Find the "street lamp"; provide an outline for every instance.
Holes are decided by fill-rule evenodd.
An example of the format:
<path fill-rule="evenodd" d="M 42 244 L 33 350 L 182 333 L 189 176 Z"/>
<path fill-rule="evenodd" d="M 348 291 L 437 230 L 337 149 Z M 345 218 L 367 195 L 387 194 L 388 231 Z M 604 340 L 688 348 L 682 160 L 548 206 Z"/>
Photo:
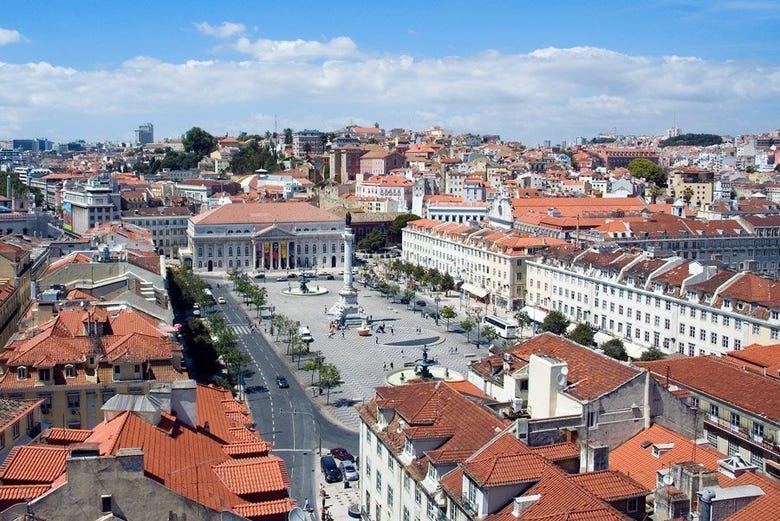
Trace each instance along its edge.
<path fill-rule="evenodd" d="M 434 299 L 434 301 L 436 305 L 436 323 L 438 326 L 439 316 L 439 303 L 441 299 L 442 298 L 438 295 L 436 295 Z"/>

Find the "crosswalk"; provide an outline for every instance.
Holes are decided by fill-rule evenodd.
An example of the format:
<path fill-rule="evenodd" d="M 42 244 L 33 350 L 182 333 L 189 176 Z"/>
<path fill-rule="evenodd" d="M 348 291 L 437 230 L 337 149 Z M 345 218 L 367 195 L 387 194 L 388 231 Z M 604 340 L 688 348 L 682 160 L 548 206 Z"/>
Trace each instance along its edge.
<path fill-rule="evenodd" d="M 247 325 L 228 324 L 228 327 L 232 330 L 238 335 L 258 334 L 257 328 L 252 329 Z"/>

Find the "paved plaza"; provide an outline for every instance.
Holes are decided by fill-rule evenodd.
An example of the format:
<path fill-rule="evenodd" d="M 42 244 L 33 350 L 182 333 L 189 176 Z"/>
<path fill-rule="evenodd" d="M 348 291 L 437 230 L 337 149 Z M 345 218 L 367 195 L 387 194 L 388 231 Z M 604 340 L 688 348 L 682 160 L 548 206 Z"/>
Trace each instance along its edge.
<path fill-rule="evenodd" d="M 413 312 L 407 305 L 393 302 L 376 291 L 357 283 L 358 300 L 365 316 L 370 317 L 371 334 L 359 337 L 355 325 L 329 336 L 329 328 L 332 318 L 326 312 L 338 298 L 338 291 L 343 285 L 343 280 L 314 280 L 309 282 L 310 287 L 328 288 L 328 293 L 315 296 L 285 295 L 282 291 L 288 289 L 288 283 L 276 281 L 274 276 L 257 284 L 267 289 L 268 303 L 275 307 L 275 313 L 285 315 L 311 330 L 314 340 L 311 344 L 311 351 L 321 351 L 326 363 L 334 363 L 341 375 L 344 384 L 331 390 L 330 405 L 325 405 L 326 395 L 315 397 L 330 416 L 345 427 L 356 431 L 360 425 L 354 405 L 373 397 L 375 387 L 386 384 L 387 374 L 421 358 L 423 345 L 427 345 L 430 357 L 437 359 L 440 366 L 459 373 L 466 379 L 470 362 L 488 354 L 485 343 L 479 350 L 473 343 L 476 332 L 472 331 L 471 342 L 467 342 L 465 334 L 447 331 L 446 320 L 441 319 L 438 326 L 432 318 L 424 318 L 423 312 L 434 312 L 436 308 L 430 295 L 418 294 L 418 298 L 426 298 L 428 305 Z M 459 301 L 457 294 L 446 298 L 439 292 L 439 309 L 446 305 L 452 306 L 459 315 L 450 322 L 451 330 L 465 317 L 466 304 Z M 286 349 L 285 341 L 273 342 L 274 337 L 269 332 L 270 323 L 266 320 L 260 330 L 283 354 Z M 293 370 L 304 387 L 310 387 L 312 380 L 311 372 Z M 383 324 L 385 333 L 377 333 L 375 328 Z M 288 358 L 291 368 L 297 367 Z M 291 286 L 299 282 L 290 279 Z M 312 387 L 312 396 L 317 391 Z"/>

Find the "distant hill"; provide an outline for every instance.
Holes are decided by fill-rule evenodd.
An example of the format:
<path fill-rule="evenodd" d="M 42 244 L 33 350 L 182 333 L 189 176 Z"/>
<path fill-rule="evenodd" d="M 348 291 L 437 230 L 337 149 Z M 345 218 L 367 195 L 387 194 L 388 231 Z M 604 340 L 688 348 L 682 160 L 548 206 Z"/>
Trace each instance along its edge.
<path fill-rule="evenodd" d="M 694 134 L 688 133 L 666 139 L 659 143 L 659 147 L 676 146 L 707 146 L 711 145 L 720 144 L 724 141 L 719 135 L 707 134 Z"/>

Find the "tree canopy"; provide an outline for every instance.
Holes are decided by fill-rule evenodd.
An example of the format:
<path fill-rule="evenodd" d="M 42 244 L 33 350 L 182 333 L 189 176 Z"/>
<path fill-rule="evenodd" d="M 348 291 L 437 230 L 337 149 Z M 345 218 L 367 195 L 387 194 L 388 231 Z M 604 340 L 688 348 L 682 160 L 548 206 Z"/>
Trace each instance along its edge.
<path fill-rule="evenodd" d="M 584 323 L 580 323 L 574 329 L 569 336 L 569 339 L 581 345 L 588 347 L 592 347 L 594 344 L 594 331 L 589 325 Z"/>
<path fill-rule="evenodd" d="M 400 238 L 401 234 L 401 230 L 405 227 L 407 223 L 411 221 L 420 219 L 420 217 L 414 214 L 408 214 L 400 215 L 393 220 L 389 226 L 389 233 L 395 237 Z"/>
<path fill-rule="evenodd" d="M 651 361 L 663 359 L 667 356 L 656 347 L 652 347 L 646 351 L 644 351 L 640 357 L 640 361 Z"/>
<path fill-rule="evenodd" d="M 255 140 L 251 140 L 248 144 L 236 153 L 231 160 L 230 165 L 233 174 L 240 175 L 246 175 L 254 173 L 257 169 L 264 169 L 268 171 L 274 171 L 279 169 L 278 160 L 272 148 L 266 144 L 260 145 Z"/>
<path fill-rule="evenodd" d="M 192 127 L 183 135 L 183 144 L 186 152 L 193 152 L 201 158 L 213 151 L 216 146 L 217 142 L 216 138 L 199 127 Z"/>
<path fill-rule="evenodd" d="M 621 361 L 626 361 L 628 357 L 624 344 L 620 339 L 615 338 L 601 344 L 600 348 L 603 350 L 606 355 Z"/>
<path fill-rule="evenodd" d="M 659 147 L 676 146 L 709 146 L 723 143 L 723 139 L 720 135 L 701 133 L 703 134 L 686 133 L 678 136 L 674 136 L 663 140 L 659 143 Z"/>
<path fill-rule="evenodd" d="M 541 325 L 540 329 L 544 332 L 551 332 L 560 335 L 564 334 L 570 323 L 568 319 L 560 312 L 556 310 L 553 310 L 548 313 Z"/>
<path fill-rule="evenodd" d="M 666 176 L 662 168 L 652 161 L 646 158 L 636 158 L 629 163 L 627 168 L 634 177 L 643 179 L 649 183 L 653 183 L 657 186 L 662 187 L 666 187 Z"/>
<path fill-rule="evenodd" d="M 386 238 L 384 234 L 377 230 L 375 230 L 370 232 L 367 236 L 360 241 L 357 246 L 358 250 L 370 252 L 376 252 L 385 246 Z"/>

